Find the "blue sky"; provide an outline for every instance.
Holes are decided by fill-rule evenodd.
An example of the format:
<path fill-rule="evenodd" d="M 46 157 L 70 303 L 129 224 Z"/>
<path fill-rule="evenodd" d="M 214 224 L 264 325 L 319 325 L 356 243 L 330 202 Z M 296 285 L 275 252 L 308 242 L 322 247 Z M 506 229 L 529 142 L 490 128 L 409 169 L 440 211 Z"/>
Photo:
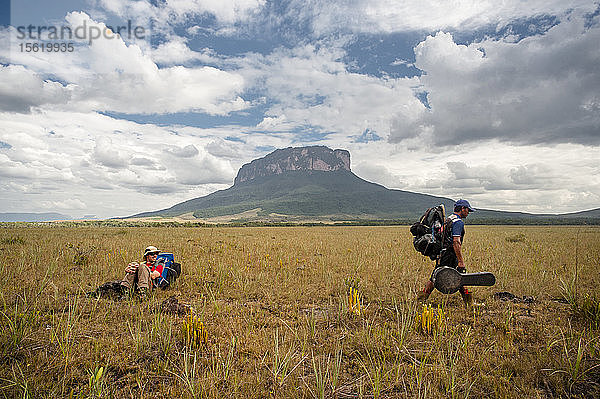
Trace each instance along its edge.
<path fill-rule="evenodd" d="M 599 4 L 593 1 L 463 1 L 451 2 L 370 0 L 323 1 L 209 0 L 121 1 L 114 0 L 56 1 L 24 0 L 10 4 L 1 2 L 4 44 L 0 51 L 0 212 L 61 212 L 77 217 L 93 214 L 103 218 L 159 209 L 230 186 L 240 166 L 277 148 L 318 144 L 350 150 L 353 170 L 360 177 L 394 188 L 469 200 L 481 208 L 560 213 L 600 207 L 600 45 Z M 19 37 L 19 26 L 92 27 L 97 30 L 129 24 L 144 31 L 143 37 L 114 36 L 95 39 L 57 40 Z M 26 52 L 26 44 L 72 44 L 73 51 Z"/>

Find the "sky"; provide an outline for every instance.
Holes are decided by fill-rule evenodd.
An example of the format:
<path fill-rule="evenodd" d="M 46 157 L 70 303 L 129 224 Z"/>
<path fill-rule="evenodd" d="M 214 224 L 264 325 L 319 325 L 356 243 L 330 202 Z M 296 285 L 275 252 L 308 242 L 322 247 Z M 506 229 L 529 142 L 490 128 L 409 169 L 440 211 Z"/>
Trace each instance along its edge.
<path fill-rule="evenodd" d="M 160 209 L 231 186 L 239 167 L 278 148 L 319 145 L 350 150 L 353 173 L 364 179 L 397 189 L 467 200 L 476 208 L 543 213 L 565 213 L 600 207 L 600 9 L 599 1 L 537 0 L 422 1 L 360 0 L 78 0 L 0 0 L 0 208 L 0 212 L 58 212 L 77 218 L 110 218 Z"/>

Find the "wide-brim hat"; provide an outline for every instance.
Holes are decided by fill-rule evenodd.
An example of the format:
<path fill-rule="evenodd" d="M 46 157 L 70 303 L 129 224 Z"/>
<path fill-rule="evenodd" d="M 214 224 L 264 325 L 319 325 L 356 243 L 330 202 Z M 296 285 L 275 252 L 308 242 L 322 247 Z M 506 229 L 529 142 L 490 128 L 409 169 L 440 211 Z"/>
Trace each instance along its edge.
<path fill-rule="evenodd" d="M 150 254 L 154 253 L 158 253 L 157 254 L 161 252 L 159 249 L 154 246 L 148 246 L 144 251 L 144 257 L 145 257 Z"/>

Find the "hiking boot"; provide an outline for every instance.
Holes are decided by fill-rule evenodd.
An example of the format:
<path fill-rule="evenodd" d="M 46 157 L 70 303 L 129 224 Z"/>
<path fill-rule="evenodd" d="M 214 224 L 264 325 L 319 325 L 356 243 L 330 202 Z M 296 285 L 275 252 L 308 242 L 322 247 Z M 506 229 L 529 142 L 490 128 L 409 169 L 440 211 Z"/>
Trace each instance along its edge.
<path fill-rule="evenodd" d="M 420 302 L 425 302 L 433 291 L 434 289 L 434 285 L 432 281 L 428 280 L 425 285 L 424 289 L 417 294 L 417 296 L 416 300 Z"/>

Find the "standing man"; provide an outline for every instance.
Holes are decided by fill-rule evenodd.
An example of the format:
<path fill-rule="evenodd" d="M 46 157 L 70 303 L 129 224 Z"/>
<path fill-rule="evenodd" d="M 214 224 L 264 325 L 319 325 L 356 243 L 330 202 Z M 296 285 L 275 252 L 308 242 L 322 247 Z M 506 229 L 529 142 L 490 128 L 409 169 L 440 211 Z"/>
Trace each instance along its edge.
<path fill-rule="evenodd" d="M 469 213 L 476 211 L 470 205 L 468 201 L 460 198 L 455 204 L 454 209 L 454 213 L 447 217 L 444 222 L 442 252 L 441 250 L 440 258 L 435 267 L 441 267 L 445 266 L 454 268 L 461 273 L 466 273 L 466 269 L 462 252 L 462 245 L 465 233 L 464 223 L 463 219 L 467 217 Z M 433 281 L 430 277 L 422 291 L 418 293 L 417 299 L 421 301 L 425 301 L 434 289 Z M 466 305 L 472 304 L 472 294 L 468 291 L 466 287 L 461 287 L 460 292 L 463 299 Z"/>

